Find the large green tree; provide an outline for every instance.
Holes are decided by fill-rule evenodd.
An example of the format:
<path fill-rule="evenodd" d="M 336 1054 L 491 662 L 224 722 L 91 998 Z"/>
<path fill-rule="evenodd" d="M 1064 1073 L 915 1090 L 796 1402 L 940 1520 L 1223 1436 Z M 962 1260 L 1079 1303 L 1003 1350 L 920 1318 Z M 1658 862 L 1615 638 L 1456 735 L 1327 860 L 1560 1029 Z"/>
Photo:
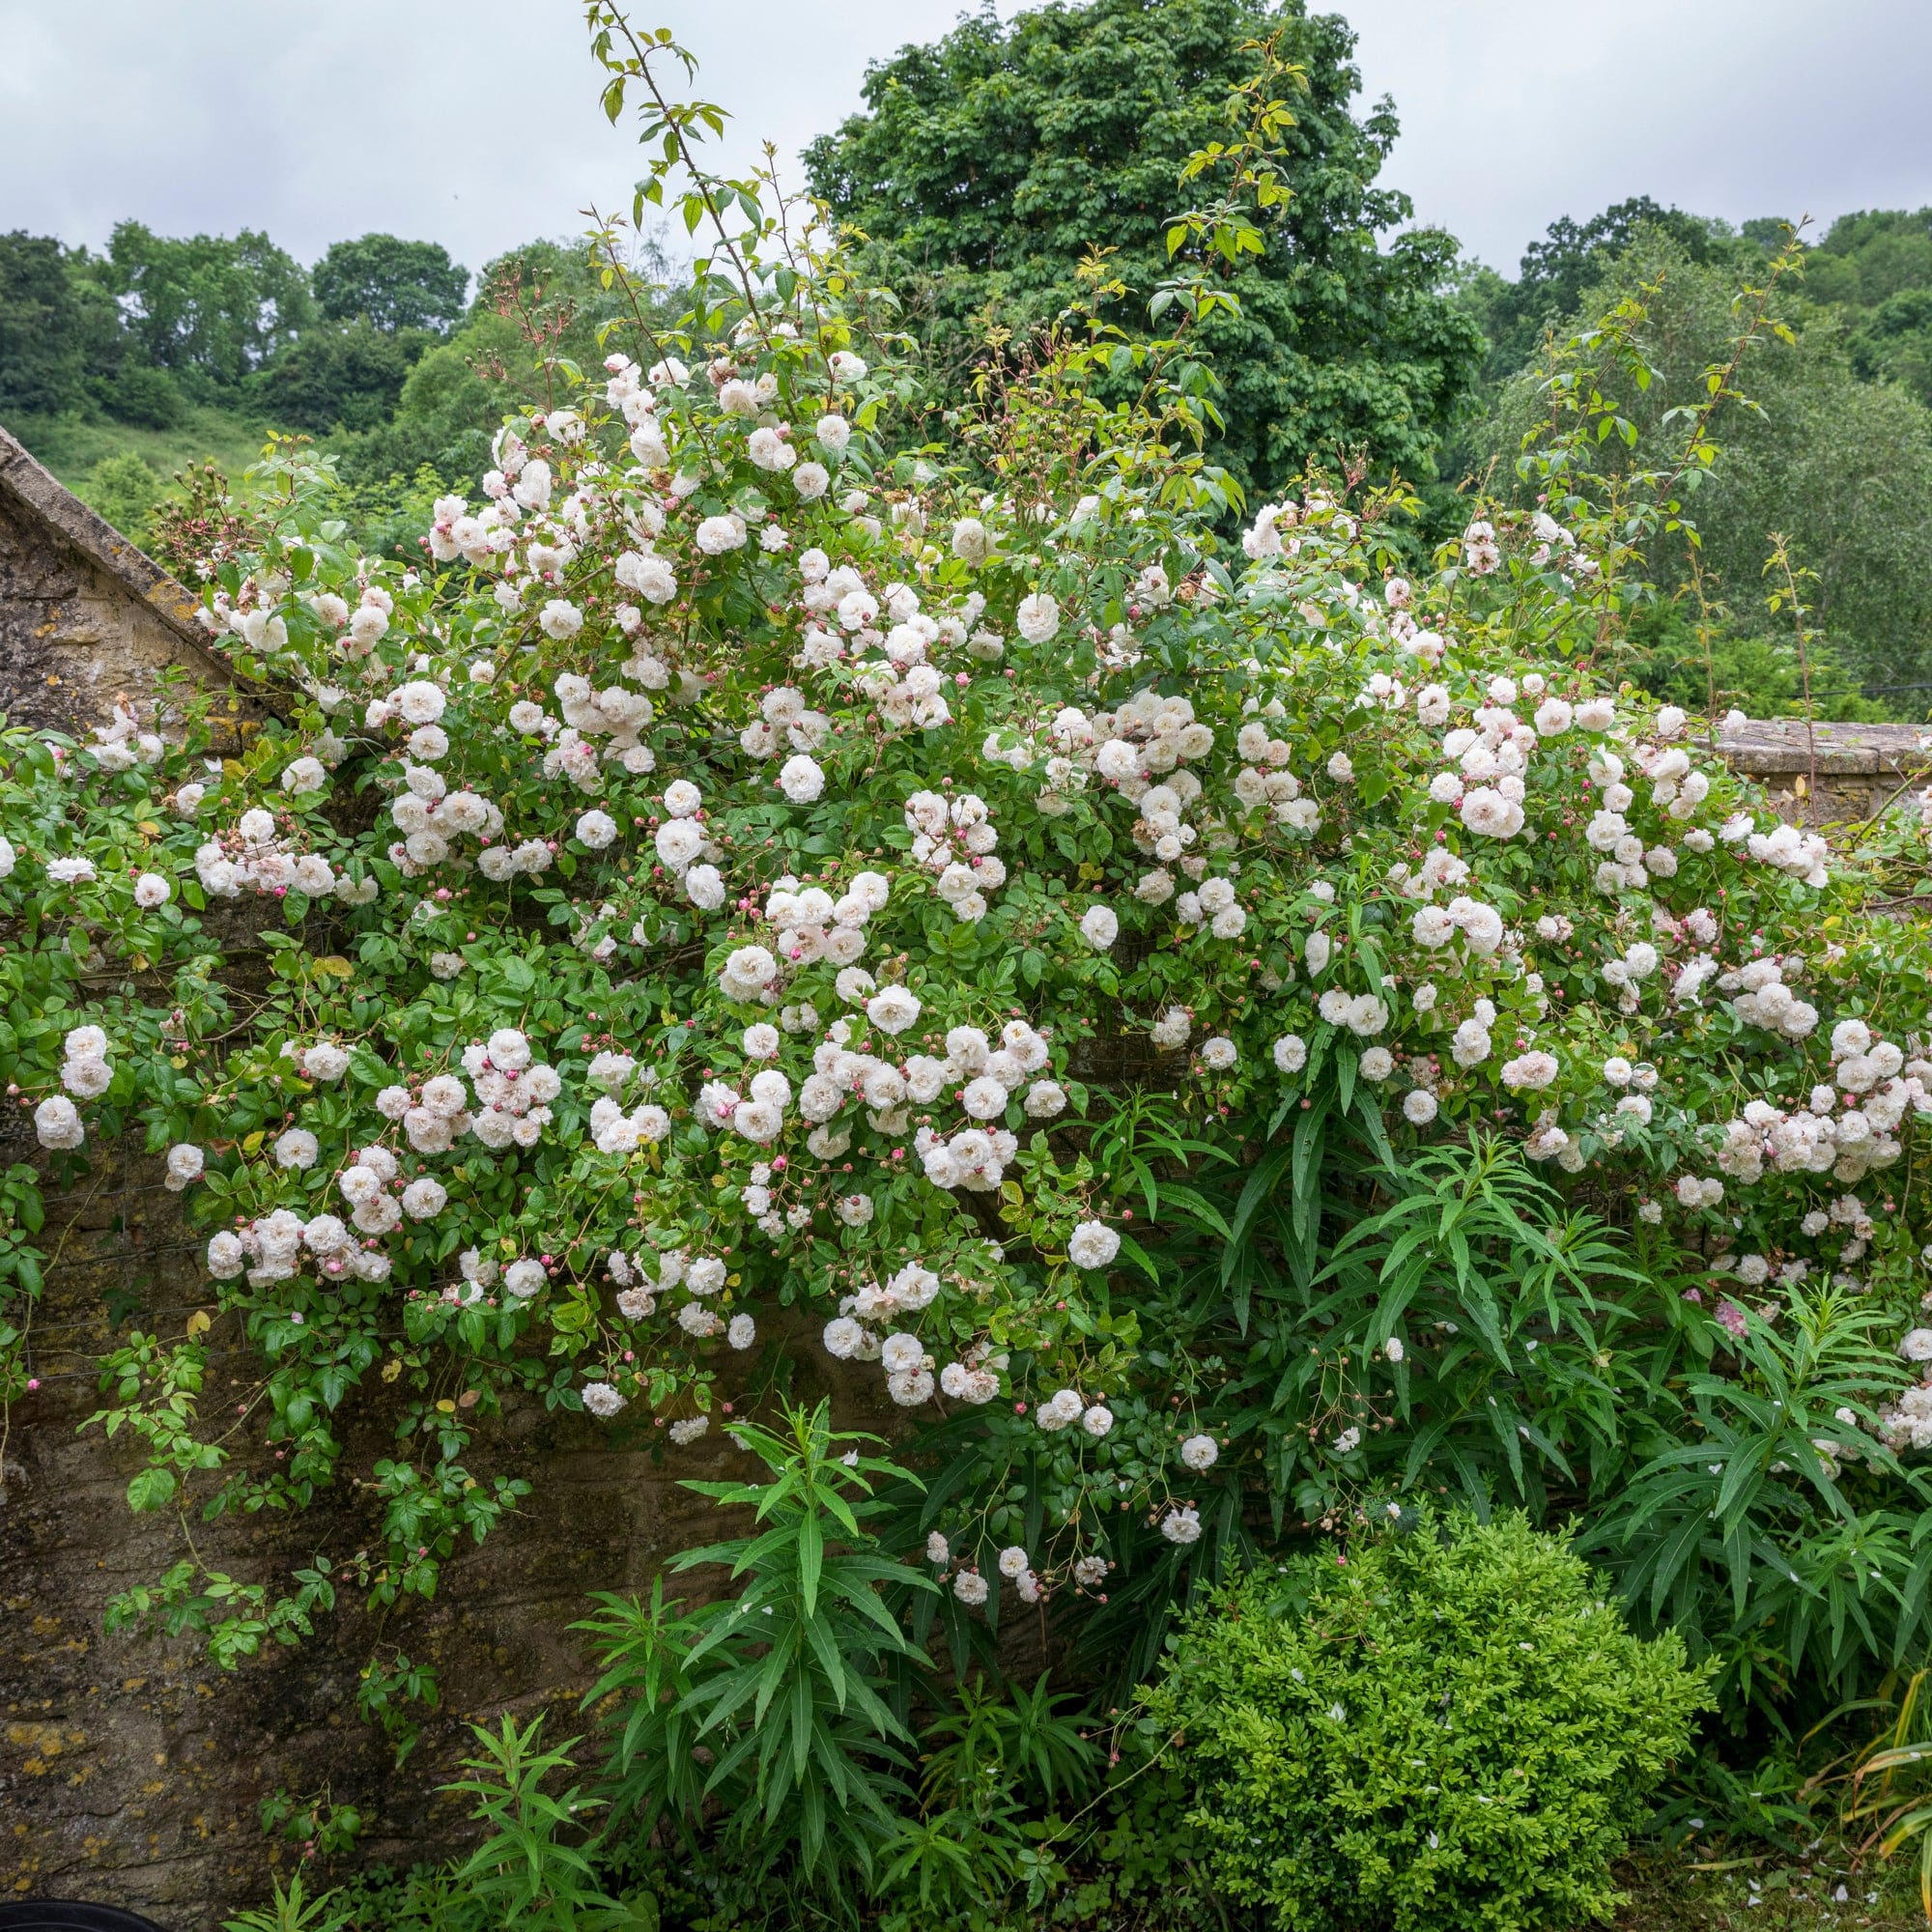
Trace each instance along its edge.
<path fill-rule="evenodd" d="M 105 260 L 95 270 L 122 304 L 126 331 L 145 361 L 185 379 L 192 387 L 211 394 L 230 390 L 295 338 L 314 315 L 307 275 L 297 261 L 261 232 L 243 231 L 233 237 L 168 238 L 156 235 L 142 223 L 127 220 L 114 228 Z"/>
<path fill-rule="evenodd" d="M 1432 475 L 1442 434 L 1474 377 L 1481 351 L 1475 327 L 1442 291 L 1456 243 L 1435 230 L 1394 231 L 1411 215 L 1408 198 L 1378 182 L 1398 126 L 1387 101 L 1357 118 L 1353 34 L 1339 16 L 1307 14 L 1295 0 L 1093 0 L 1088 6 L 1049 5 L 1002 23 L 988 8 L 932 45 L 911 46 L 867 72 L 865 112 L 806 150 L 810 184 L 839 217 L 867 234 L 871 268 L 909 298 L 911 321 L 949 378 L 984 353 L 985 318 L 1023 332 L 1050 323 L 1080 297 L 1079 265 L 1091 246 L 1112 247 L 1110 267 L 1129 290 L 1106 319 L 1145 329 L 1150 298 L 1170 272 L 1163 225 L 1202 190 L 1178 184 L 1188 155 L 1229 134 L 1229 98 L 1258 65 L 1248 43 L 1280 31 L 1280 53 L 1307 71 L 1281 163 L 1293 199 L 1267 231 L 1265 254 L 1234 278 L 1242 311 L 1202 325 L 1227 392 L 1219 458 L 1248 484 L 1266 490 L 1308 462 L 1364 449 L 1375 468 Z"/>
<path fill-rule="evenodd" d="M 346 322 L 324 322 L 313 325 L 249 380 L 248 394 L 270 420 L 280 426 L 323 436 L 336 429 L 368 430 L 389 422 L 411 368 L 436 338 L 419 327 L 390 333 L 358 317 Z"/>
<path fill-rule="evenodd" d="M 66 407 L 81 393 L 87 371 L 79 307 L 62 244 L 55 239 L 15 231 L 0 236 L 0 417 L 19 412 L 49 412 Z"/>
<path fill-rule="evenodd" d="M 1796 641 L 1791 612 L 1768 611 L 1766 566 L 1777 534 L 1789 533 L 1804 594 L 1826 648 L 1856 683 L 1891 688 L 1932 679 L 1932 413 L 1897 384 L 1861 382 L 1849 356 L 1840 316 L 1806 308 L 1799 284 L 1779 293 L 1774 306 L 1799 323 L 1790 342 L 1762 333 L 1733 380 L 1753 407 L 1726 404 L 1713 425 L 1721 455 L 1687 507 L 1701 538 L 1697 561 L 1706 594 L 1729 606 L 1728 631 L 1784 651 Z M 1728 265 L 1693 261 L 1667 227 L 1639 225 L 1631 244 L 1558 326 L 1559 333 L 1587 326 L 1621 300 L 1642 305 L 1634 344 L 1651 380 L 1643 388 L 1611 354 L 1588 365 L 1589 378 L 1634 428 L 1639 440 L 1622 461 L 1640 468 L 1667 432 L 1666 412 L 1704 400 L 1706 368 L 1726 362 L 1741 321 L 1736 275 Z M 1493 473 L 1505 487 L 1524 436 L 1549 407 L 1546 376 L 1533 365 L 1499 391 L 1492 413 L 1463 431 L 1458 453 L 1470 469 Z M 1651 574 L 1666 597 L 1681 590 L 1690 605 L 1690 561 L 1683 537 L 1665 534 L 1655 545 Z M 1926 691 L 1893 691 L 1892 708 L 1922 715 Z M 1741 688 L 1728 694 L 1757 711 L 1773 694 Z M 1615 468 L 1622 440 L 1609 438 L 1600 461 Z"/>
<path fill-rule="evenodd" d="M 362 319 L 379 330 L 389 333 L 410 329 L 446 330 L 464 316 L 469 271 L 453 262 L 441 244 L 372 232 L 357 239 L 332 243 L 312 270 L 311 281 L 317 307 L 325 318 L 345 323 Z"/>
<path fill-rule="evenodd" d="M 162 427 L 178 413 L 181 402 L 165 375 L 132 358 L 114 299 L 92 271 L 94 265 L 84 248 L 68 249 L 55 238 L 17 231 L 0 235 L 0 420 L 100 407 L 120 420 Z"/>
<path fill-rule="evenodd" d="M 345 411 L 337 419 L 366 433 L 341 440 L 344 473 L 360 485 L 429 469 L 454 487 L 466 487 L 488 465 L 491 437 L 506 413 L 520 406 L 550 406 L 561 400 L 539 371 L 545 355 L 561 356 L 587 370 L 603 358 L 602 327 L 628 310 L 622 288 L 608 288 L 582 242 L 536 240 L 505 253 L 484 267 L 467 317 L 451 334 L 416 356 L 398 384 L 393 410 L 372 425 Z M 632 287 L 661 287 L 667 265 L 655 254 L 632 263 Z"/>
<path fill-rule="evenodd" d="M 1836 218 L 1807 257 L 1806 281 L 1814 299 L 1859 309 L 1872 308 L 1906 291 L 1932 287 L 1932 207 L 1916 211 L 1887 210 L 1855 212 Z"/>
<path fill-rule="evenodd" d="M 1747 242 L 1722 222 L 1662 206 L 1645 195 L 1616 203 L 1582 223 L 1563 215 L 1525 249 L 1514 283 L 1486 270 L 1469 279 L 1470 301 L 1491 346 L 1486 373 L 1494 381 L 1504 381 L 1531 362 L 1547 330 L 1574 316 L 1586 290 L 1601 282 L 1643 230 L 1667 237 L 1690 262 L 1740 264 L 1762 251 L 1758 243 Z"/>

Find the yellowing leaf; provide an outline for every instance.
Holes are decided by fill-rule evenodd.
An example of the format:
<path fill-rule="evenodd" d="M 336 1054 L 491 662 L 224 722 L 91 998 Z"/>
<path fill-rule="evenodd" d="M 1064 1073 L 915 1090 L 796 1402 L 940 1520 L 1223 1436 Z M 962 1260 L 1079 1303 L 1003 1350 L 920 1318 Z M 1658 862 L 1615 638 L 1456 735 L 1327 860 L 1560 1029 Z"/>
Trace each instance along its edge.
<path fill-rule="evenodd" d="M 436 1406 L 439 1413 L 451 1414 L 455 1413 L 455 1403 L 451 1400 L 446 1398 L 439 1401 Z"/>
<path fill-rule="evenodd" d="M 351 962 L 339 955 L 327 955 L 315 959 L 312 963 L 312 969 L 316 974 L 345 980 L 353 976 L 355 969 Z"/>
<path fill-rule="evenodd" d="M 264 1140 L 264 1130 L 258 1129 L 243 1138 L 242 1145 L 243 1152 L 252 1154 L 260 1150 Z"/>
<path fill-rule="evenodd" d="M 212 1317 L 204 1310 L 196 1310 L 189 1316 L 185 1325 L 187 1336 L 192 1339 L 207 1331 L 212 1325 Z"/>
<path fill-rule="evenodd" d="M 402 1374 L 403 1363 L 400 1357 L 392 1357 L 384 1364 L 381 1378 L 386 1383 L 393 1383 Z"/>

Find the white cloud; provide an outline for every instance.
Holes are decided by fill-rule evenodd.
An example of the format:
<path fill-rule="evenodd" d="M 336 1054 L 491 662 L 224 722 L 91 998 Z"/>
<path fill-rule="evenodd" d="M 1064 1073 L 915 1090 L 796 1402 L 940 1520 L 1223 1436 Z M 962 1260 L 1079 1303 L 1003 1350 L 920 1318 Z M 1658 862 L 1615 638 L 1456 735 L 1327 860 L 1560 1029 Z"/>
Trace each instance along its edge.
<path fill-rule="evenodd" d="M 1524 245 L 1564 213 L 1579 220 L 1634 194 L 1738 222 L 1759 214 L 1812 214 L 1821 230 L 1835 214 L 1863 207 L 1918 207 L 1932 201 L 1932 156 L 1919 133 L 1923 76 L 1932 58 L 1932 10 L 1914 0 L 1626 0 L 1614 10 L 1564 0 L 1345 0 L 1340 9 L 1357 29 L 1366 94 L 1393 93 L 1404 130 L 1386 174 L 1414 197 L 1418 218 L 1449 227 L 1473 253 L 1513 274 Z"/>

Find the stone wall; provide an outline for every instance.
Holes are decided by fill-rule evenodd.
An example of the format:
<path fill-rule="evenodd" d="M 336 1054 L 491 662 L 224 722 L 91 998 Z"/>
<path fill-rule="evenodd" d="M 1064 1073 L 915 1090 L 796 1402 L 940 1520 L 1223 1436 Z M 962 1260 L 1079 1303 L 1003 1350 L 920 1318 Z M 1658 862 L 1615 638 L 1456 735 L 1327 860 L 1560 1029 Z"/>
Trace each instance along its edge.
<path fill-rule="evenodd" d="M 467 1721 L 550 1709 L 556 1737 L 582 1730 L 576 1703 L 591 1678 L 569 1629 L 592 1589 L 645 1590 L 669 1554 L 720 1533 L 715 1505 L 679 1488 L 679 1478 L 744 1474 L 746 1460 L 715 1432 L 689 1449 L 662 1452 L 656 1431 L 549 1414 L 534 1401 L 482 1426 L 465 1465 L 479 1479 L 521 1473 L 535 1485 L 522 1511 L 448 1562 L 437 1600 L 401 1605 L 384 1624 L 356 1608 L 353 1585 L 313 1638 L 219 1672 L 193 1640 L 104 1635 L 102 1609 L 117 1591 L 153 1578 L 183 1554 L 183 1529 L 172 1516 L 133 1516 L 124 1498 L 139 1451 L 80 1425 L 99 1406 L 97 1360 L 134 1325 L 176 1341 L 208 1289 L 199 1250 L 154 1160 L 108 1154 L 77 1191 L 58 1201 L 46 1294 L 34 1320 L 33 1368 L 41 1386 L 15 1407 L 0 1466 L 0 1896 L 79 1896 L 144 1909 L 173 1932 L 200 1932 L 262 1892 L 270 1855 L 256 1808 L 279 1787 L 353 1802 L 381 1831 L 359 1845 L 355 1862 L 408 1864 L 462 1842 L 462 1809 L 434 1794 L 467 1751 Z M 347 1449 L 335 1490 L 306 1512 L 189 1522 L 196 1549 L 209 1568 L 270 1584 L 316 1561 L 339 1562 L 378 1540 L 355 1481 L 393 1447 L 397 1395 L 373 1378 L 348 1404 Z M 354 1701 L 360 1663 L 379 1643 L 438 1666 L 444 1703 L 400 1774 L 381 1734 L 359 1721 Z M 215 1320 L 201 1415 L 212 1433 L 254 1385 L 259 1360 L 231 1315 Z M 239 1463 L 260 1468 L 272 1453 L 250 1428 L 233 1444 Z M 840 1414 L 881 1420 L 854 1388 L 839 1388 Z"/>
<path fill-rule="evenodd" d="M 1932 753 L 1925 748 L 1929 727 L 1901 724 L 1818 723 L 1784 720 L 1753 723 L 1717 736 L 1716 751 L 1735 770 L 1764 784 L 1771 807 L 1789 821 L 1816 826 L 1842 825 L 1865 821 L 1932 781 Z"/>
<path fill-rule="evenodd" d="M 185 588 L 62 487 L 16 440 L 0 428 L 0 712 L 9 723 L 77 735 L 107 717 L 117 697 L 127 696 L 146 717 L 162 668 L 177 667 L 212 689 L 226 690 L 220 715 L 239 725 L 262 717 L 260 699 L 237 694 L 195 621 L 195 599 Z"/>
<path fill-rule="evenodd" d="M 589 1674 L 569 1629 L 590 1590 L 646 1588 L 669 1554 L 719 1533 L 715 1506 L 680 1489 L 678 1479 L 742 1472 L 745 1460 L 716 1434 L 667 1461 L 651 1427 L 608 1427 L 527 1405 L 482 1428 L 467 1465 L 473 1476 L 526 1475 L 535 1488 L 524 1510 L 447 1563 L 437 1601 L 409 1600 L 381 1623 L 359 1609 L 353 1584 L 312 1639 L 219 1672 L 192 1638 L 107 1637 L 101 1618 L 112 1596 L 156 1577 L 185 1552 L 183 1525 L 172 1516 L 133 1516 L 124 1497 L 139 1448 L 81 1426 L 99 1405 L 98 1360 L 136 1326 L 174 1344 L 210 1294 L 197 1238 L 153 1160 L 127 1148 L 99 1150 L 83 1183 L 49 1200 L 47 1287 L 30 1325 L 35 1389 L 16 1405 L 0 1434 L 0 1896 L 79 1896 L 146 1910 L 173 1932 L 200 1932 L 263 1892 L 270 1849 L 256 1825 L 259 1803 L 281 1787 L 302 1796 L 329 1789 L 390 1835 L 363 1841 L 357 1861 L 409 1863 L 461 1842 L 462 1809 L 434 1796 L 468 1748 L 467 1720 L 552 1708 L 571 1731 Z M 14 724 L 81 735 L 124 696 L 147 715 L 160 672 L 173 666 L 218 694 L 215 723 L 242 732 L 267 715 L 259 696 L 240 694 L 195 624 L 190 594 L 75 499 L 0 429 L 0 711 Z M 347 1403 L 346 1445 L 336 1487 L 312 1509 L 187 1523 L 205 1566 L 279 1591 L 295 1570 L 376 1545 L 376 1513 L 356 1483 L 390 1453 L 402 1390 L 373 1381 Z M 438 1667 L 444 1703 L 400 1775 L 380 1733 L 358 1721 L 354 1699 L 361 1663 L 379 1644 Z M 200 1417 L 211 1433 L 254 1390 L 259 1362 L 233 1316 L 215 1319 Z M 0 1113 L 0 1162 L 44 1160 L 18 1112 Z M 274 1453 L 251 1422 L 230 1445 L 242 1467 L 267 1468 Z M 841 1413 L 876 1423 L 875 1379 L 839 1393 Z M 220 919 L 224 943 L 253 951 L 245 916 Z"/>
<path fill-rule="evenodd" d="M 398 1609 L 384 1628 L 345 1603 L 308 1643 L 270 1652 L 225 1676 L 191 1642 L 105 1636 L 101 1612 L 115 1592 L 156 1576 L 184 1552 L 175 1518 L 132 1516 L 124 1498 L 137 1451 L 80 1426 L 99 1405 L 96 1362 L 132 1323 L 175 1341 L 207 1287 L 198 1248 L 152 1160 L 109 1160 L 62 1209 L 45 1297 L 34 1321 L 34 1368 L 41 1387 L 17 1405 L 5 1453 L 0 1526 L 0 1893 L 77 1895 L 137 1906 L 183 1932 L 259 1893 L 266 1854 L 255 1809 L 279 1785 L 300 1794 L 329 1786 L 394 1835 L 366 1845 L 367 1857 L 410 1861 L 449 1839 L 458 1819 L 425 1795 L 463 1755 L 462 1719 L 554 1705 L 565 1716 L 587 1679 L 566 1630 L 589 1589 L 644 1585 L 667 1554 L 710 1533 L 711 1506 L 676 1488 L 675 1475 L 719 1474 L 729 1451 L 714 1436 L 679 1456 L 674 1473 L 625 1434 L 530 1407 L 480 1430 L 471 1474 L 524 1473 L 537 1486 L 524 1512 L 448 1564 L 438 1600 Z M 190 1523 L 195 1546 L 208 1567 L 271 1584 L 315 1560 L 338 1562 L 377 1539 L 355 1484 L 392 1445 L 394 1397 L 374 1380 L 348 1404 L 347 1446 L 336 1490 L 309 1511 Z M 357 1721 L 354 1700 L 359 1664 L 379 1641 L 440 1668 L 446 1705 L 401 1776 L 380 1736 Z M 250 1390 L 259 1361 L 231 1316 L 210 1330 L 211 1372 L 200 1413 L 212 1431 Z M 272 1452 L 244 1430 L 237 1460 L 260 1468 Z"/>

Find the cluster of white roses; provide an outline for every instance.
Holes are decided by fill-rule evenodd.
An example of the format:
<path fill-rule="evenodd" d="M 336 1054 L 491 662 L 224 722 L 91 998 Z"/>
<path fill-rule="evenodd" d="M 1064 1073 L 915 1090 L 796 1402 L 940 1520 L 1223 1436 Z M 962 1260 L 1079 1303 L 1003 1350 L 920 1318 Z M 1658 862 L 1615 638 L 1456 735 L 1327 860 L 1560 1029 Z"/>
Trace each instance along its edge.
<path fill-rule="evenodd" d="M 113 1079 L 106 1034 L 100 1026 L 89 1024 L 69 1030 L 64 1037 L 64 1061 L 58 1077 L 65 1092 L 45 1097 L 35 1109 L 35 1127 L 40 1144 L 51 1150 L 70 1151 L 84 1145 L 85 1129 L 75 1099 L 96 1099 L 106 1093 Z"/>
<path fill-rule="evenodd" d="M 294 829 L 280 826 L 272 812 L 258 806 L 242 812 L 232 832 L 214 834 L 195 851 L 195 874 L 204 892 L 213 898 L 235 899 L 245 894 L 283 895 L 295 890 L 314 898 L 332 896 L 349 905 L 370 904 L 378 895 L 377 881 L 367 874 L 358 880 L 337 869 L 321 854 L 292 850 Z"/>
<path fill-rule="evenodd" d="M 305 1217 L 288 1208 L 278 1208 L 235 1230 L 220 1230 L 210 1239 L 205 1260 L 210 1273 L 219 1280 L 244 1276 L 249 1286 L 259 1288 L 289 1281 L 312 1269 L 324 1280 L 353 1279 L 380 1283 L 388 1279 L 392 1262 L 378 1240 L 358 1238 L 358 1231 L 384 1230 L 393 1223 L 373 1208 L 379 1200 L 399 1221 L 404 1210 L 387 1191 L 367 1194 L 354 1215 L 354 1228 L 329 1211 Z M 407 1193 L 384 1149 L 369 1149 L 361 1158 L 376 1157 L 345 1171 L 344 1181 L 353 1174 L 366 1174 L 371 1187 Z M 441 1192 L 434 1181 L 412 1184 Z M 386 1164 L 389 1180 L 377 1180 Z"/>
<path fill-rule="evenodd" d="M 997 853 L 998 833 L 984 799 L 970 791 L 949 801 L 938 792 L 921 790 L 905 803 L 905 821 L 914 835 L 911 859 L 934 877 L 934 891 L 961 923 L 973 923 L 984 918 L 988 909 L 987 894 L 998 891 L 1007 882 L 1008 868 Z"/>
<path fill-rule="evenodd" d="M 581 1393 L 592 1414 L 614 1416 L 645 1387 L 644 1350 L 756 1339 L 752 1303 L 780 1267 L 811 1271 L 832 1356 L 878 1365 L 896 1404 L 1021 1402 L 1060 1457 L 1107 1459 L 1122 1385 L 1040 1350 L 1028 1388 L 979 1303 L 1031 1268 L 1070 1298 L 1122 1258 L 1108 1178 L 1060 1178 L 1075 1033 L 1143 1031 L 1163 1054 L 1198 1044 L 1188 1118 L 1208 1136 L 1287 1106 L 1319 1065 L 1395 1094 L 1410 1128 L 1510 1122 L 1530 1156 L 1569 1171 L 1693 1145 L 1715 1174 L 1672 1170 L 1669 1199 L 1719 1253 L 1722 1188 L 1830 1173 L 1846 1184 L 1899 1158 L 1905 1121 L 1932 1091 L 1932 1066 L 1848 1021 L 1833 1032 L 1831 1081 L 1795 1107 L 1763 1098 L 1698 1121 L 1656 1071 L 1719 1003 L 1792 1052 L 1823 1024 L 1799 938 L 1756 950 L 1726 904 L 1826 884 L 1830 857 L 1815 834 L 1759 829 L 1719 769 L 1699 770 L 1682 711 L 1602 696 L 1559 665 L 1496 672 L 1504 645 L 1468 643 L 1479 613 L 1365 567 L 1350 520 L 1321 497 L 1264 506 L 1242 540 L 1255 570 L 1232 591 L 1179 539 L 1147 555 L 1144 510 L 1084 497 L 1064 522 L 989 493 L 963 516 L 911 466 L 850 482 L 857 355 L 809 350 L 804 317 L 747 330 L 701 368 L 611 357 L 602 402 L 538 413 L 497 438 L 481 505 L 439 499 L 425 539 L 446 575 L 434 602 L 413 579 L 302 593 L 266 570 L 210 616 L 265 654 L 321 625 L 329 717 L 355 693 L 386 811 L 370 852 L 402 901 L 381 935 L 439 980 L 455 978 L 487 923 L 548 901 L 566 974 L 594 971 L 629 1026 L 674 1025 L 675 1051 L 613 1030 L 579 1077 L 561 1034 L 551 1065 L 510 1025 L 366 1099 L 361 1079 L 273 1135 L 261 1179 L 294 1190 L 331 1171 L 348 1221 L 282 1207 L 214 1239 L 210 1268 L 269 1283 L 402 1267 L 412 1222 L 465 1230 L 446 1301 L 532 1305 L 581 1252 L 603 1253 L 623 1323 Z M 369 895 L 293 841 L 348 749 L 329 726 L 280 764 L 281 809 L 236 809 L 196 864 L 208 891 Z M 497 1225 L 453 1152 L 534 1151 L 558 1113 L 583 1134 L 538 1222 Z M 1026 1133 L 1042 1139 L 1033 1259 L 983 1238 Z M 1148 1518 L 1180 1546 L 1202 1535 L 1199 1511 L 1152 1484 Z M 1478 521 L 1463 535 L 1466 569 L 1492 579 L 1513 537 Z M 310 1087 L 342 1081 L 349 1050 L 322 1038 L 293 1056 Z M 1585 573 L 1570 532 L 1538 516 L 1528 556 Z M 1008 943 L 1041 961 L 1038 1002 L 989 963 Z M 49 1146 L 78 1146 L 79 1116 L 67 1094 L 41 1102 Z M 1795 1264 L 1769 1240 L 1733 1269 L 1741 1291 Z M 1141 643 L 1183 611 L 1187 669 Z M 143 753 L 120 719 L 92 756 L 109 770 Z M 1000 1567 L 1026 1598 L 1051 1568 L 1010 1549 Z M 1220 1452 L 1200 1433 L 1176 1453 L 1199 1476 Z M 989 1582 L 968 1565 L 952 1587 L 982 1602 Z M 696 1440 L 704 1415 L 678 1415 L 669 1438 Z M 1100 617 L 1082 585 L 1119 586 Z"/>
<path fill-rule="evenodd" d="M 1876 1038 L 1866 1022 L 1853 1018 L 1835 1025 L 1831 1038 L 1832 1079 L 1813 1086 L 1803 1104 L 1786 1110 L 1760 1098 L 1747 1103 L 1741 1116 L 1725 1124 L 1716 1162 L 1728 1178 L 1747 1184 L 1766 1174 L 1828 1173 L 1840 1182 L 1854 1185 L 1870 1171 L 1895 1165 L 1905 1150 L 1895 1134 L 1908 1114 L 1932 1115 L 1932 1060 L 1908 1056 L 1900 1044 Z"/>
<path fill-rule="evenodd" d="M 92 727 L 93 744 L 88 748 L 100 770 L 125 772 L 139 764 L 152 765 L 163 755 L 164 742 L 156 732 L 141 728 L 139 718 L 126 699 L 118 696 L 108 724 Z"/>

